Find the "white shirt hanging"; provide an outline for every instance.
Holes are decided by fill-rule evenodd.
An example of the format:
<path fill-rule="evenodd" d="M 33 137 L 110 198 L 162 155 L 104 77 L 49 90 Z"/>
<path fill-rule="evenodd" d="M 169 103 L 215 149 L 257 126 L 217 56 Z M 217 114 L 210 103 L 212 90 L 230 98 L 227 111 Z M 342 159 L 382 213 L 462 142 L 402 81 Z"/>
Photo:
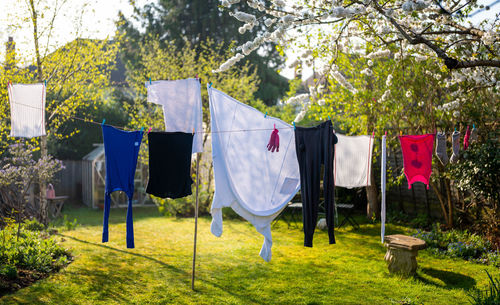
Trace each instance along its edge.
<path fill-rule="evenodd" d="M 295 146 L 294 130 L 290 125 L 278 119 L 267 116 L 255 109 L 239 102 L 222 92 L 212 88 L 208 88 L 210 103 L 212 134 L 212 152 L 215 182 L 215 192 L 211 208 L 212 219 L 211 230 L 214 235 L 218 236 L 222 235 L 222 207 L 230 207 L 238 214 L 253 224 L 256 228 L 265 238 L 260 254 L 263 259 L 267 261 L 271 260 L 271 251 L 272 241 L 270 225 L 300 188 L 300 176 Z M 279 130 L 280 138 L 280 151 L 272 153 L 266 149 L 274 123 Z"/>
<path fill-rule="evenodd" d="M 360 136 L 348 136 L 337 134 L 338 142 L 335 146 L 335 160 L 334 164 L 335 186 L 350 188 L 367 186 L 371 185 L 370 172 L 372 163 L 373 139 L 369 136 L 364 135 Z"/>
<path fill-rule="evenodd" d="M 165 131 L 170 132 L 181 132 L 190 133 L 195 132 L 192 151 L 194 153 L 203 151 L 202 106 L 201 87 L 198 79 L 183 79 L 170 81 L 162 80 L 150 82 L 146 82 L 146 86 L 148 91 L 147 101 L 151 103 L 162 105 L 165 125 Z"/>
<path fill-rule="evenodd" d="M 11 131 L 10 136 L 15 137 L 24 137 L 31 138 L 46 135 L 45 126 L 45 87 L 43 83 L 38 84 L 9 84 L 8 88 L 11 116 Z"/>

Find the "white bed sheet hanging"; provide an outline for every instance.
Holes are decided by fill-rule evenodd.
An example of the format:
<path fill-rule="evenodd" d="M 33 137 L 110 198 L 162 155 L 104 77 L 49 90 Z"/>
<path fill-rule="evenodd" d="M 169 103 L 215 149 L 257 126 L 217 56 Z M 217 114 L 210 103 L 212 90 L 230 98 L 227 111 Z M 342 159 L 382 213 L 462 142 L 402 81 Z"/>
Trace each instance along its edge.
<path fill-rule="evenodd" d="M 260 254 L 263 259 L 267 261 L 271 260 L 271 251 L 272 241 L 270 225 L 287 204 L 300 189 L 300 176 L 295 147 L 294 131 L 292 126 L 278 119 L 267 116 L 255 109 L 238 101 L 218 90 L 208 87 L 210 102 L 212 138 L 212 152 L 215 181 L 215 193 L 211 208 L 212 219 L 211 230 L 214 235 L 218 236 L 222 235 L 222 207 L 229 207 L 256 227 L 257 231 L 264 235 L 265 239 Z M 272 153 L 266 149 L 274 124 L 279 131 L 280 141 L 280 151 Z"/>

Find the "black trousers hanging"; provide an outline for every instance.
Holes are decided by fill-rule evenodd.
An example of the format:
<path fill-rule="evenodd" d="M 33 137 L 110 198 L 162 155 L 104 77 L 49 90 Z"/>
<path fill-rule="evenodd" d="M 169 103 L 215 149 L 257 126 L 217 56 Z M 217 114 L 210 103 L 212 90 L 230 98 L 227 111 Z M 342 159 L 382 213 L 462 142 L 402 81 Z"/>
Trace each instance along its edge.
<path fill-rule="evenodd" d="M 312 247 L 313 236 L 317 222 L 319 201 L 320 201 L 320 180 L 321 166 L 324 165 L 324 173 L 323 182 L 326 216 L 330 244 L 335 244 L 334 229 L 334 179 L 333 172 L 334 146 L 337 142 L 337 138 L 333 132 L 333 127 L 330 120 L 317 126 L 309 128 L 296 127 L 295 134 L 296 151 L 299 164 L 300 175 L 303 218 L 304 242 L 304 246 L 308 247 Z"/>

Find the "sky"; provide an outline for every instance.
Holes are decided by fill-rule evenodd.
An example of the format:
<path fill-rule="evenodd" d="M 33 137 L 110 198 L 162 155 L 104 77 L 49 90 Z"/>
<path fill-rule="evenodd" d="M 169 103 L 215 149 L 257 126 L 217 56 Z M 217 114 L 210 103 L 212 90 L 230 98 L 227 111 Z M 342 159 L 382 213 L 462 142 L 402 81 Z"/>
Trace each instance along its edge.
<path fill-rule="evenodd" d="M 50 40 L 54 43 L 50 45 L 43 44 L 49 52 L 72 40 L 76 37 L 87 38 L 97 38 L 102 39 L 108 37 L 113 37 L 115 29 L 115 23 L 119 11 L 123 12 L 125 16 L 129 17 L 132 13 L 132 8 L 128 1 L 130 0 L 91 0 L 85 1 L 79 0 L 41 0 L 41 2 L 50 3 L 60 3 L 64 1 L 68 2 L 63 7 L 55 22 L 55 30 L 52 36 L 58 38 Z M 26 1 L 20 0 L 0 0 L 0 41 L 5 42 L 9 36 L 13 36 L 16 43 L 17 51 L 21 52 L 20 57 L 27 58 L 32 58 L 28 51 L 33 49 L 31 37 L 32 35 L 31 28 L 21 28 L 15 25 L 27 17 Z M 493 19 L 496 13 L 500 12 L 500 2 L 488 11 L 484 11 L 475 15 L 472 19 L 473 23 L 477 23 L 485 19 Z M 282 75 L 289 78 L 293 78 L 293 69 L 286 68 L 281 71 Z M 287 54 L 287 65 L 295 60 L 296 56 L 292 51 Z M 312 73 L 312 69 L 304 69 L 303 74 L 303 78 L 309 77 Z M 143 5 L 150 2 L 154 2 L 154 0 L 135 0 L 138 4 Z M 478 3 L 487 5 L 495 0 L 479 0 Z M 4 58 L 5 48 L 0 46 L 0 58 Z M 81 4 L 86 2 L 88 6 Z M 77 12 L 85 12 L 81 15 Z"/>

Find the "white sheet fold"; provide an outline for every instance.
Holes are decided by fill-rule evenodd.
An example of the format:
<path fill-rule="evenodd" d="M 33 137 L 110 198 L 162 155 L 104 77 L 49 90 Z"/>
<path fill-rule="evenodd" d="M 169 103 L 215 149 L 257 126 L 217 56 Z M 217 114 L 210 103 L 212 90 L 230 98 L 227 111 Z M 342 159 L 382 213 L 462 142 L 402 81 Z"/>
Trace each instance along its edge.
<path fill-rule="evenodd" d="M 271 257 L 272 238 L 270 225 L 300 188 L 300 174 L 295 149 L 294 131 L 290 125 L 278 119 L 267 116 L 255 109 L 239 102 L 224 93 L 213 88 L 208 87 L 210 102 L 212 141 L 212 151 L 215 181 L 215 193 L 211 208 L 212 219 L 211 232 L 216 236 L 221 236 L 223 231 L 222 218 L 222 207 L 230 207 L 239 215 L 254 225 L 257 230 L 265 237 L 260 256 L 266 261 L 270 261 Z M 266 146 L 274 126 L 279 130 L 280 142 L 280 151 L 272 153 L 267 150 Z"/>

